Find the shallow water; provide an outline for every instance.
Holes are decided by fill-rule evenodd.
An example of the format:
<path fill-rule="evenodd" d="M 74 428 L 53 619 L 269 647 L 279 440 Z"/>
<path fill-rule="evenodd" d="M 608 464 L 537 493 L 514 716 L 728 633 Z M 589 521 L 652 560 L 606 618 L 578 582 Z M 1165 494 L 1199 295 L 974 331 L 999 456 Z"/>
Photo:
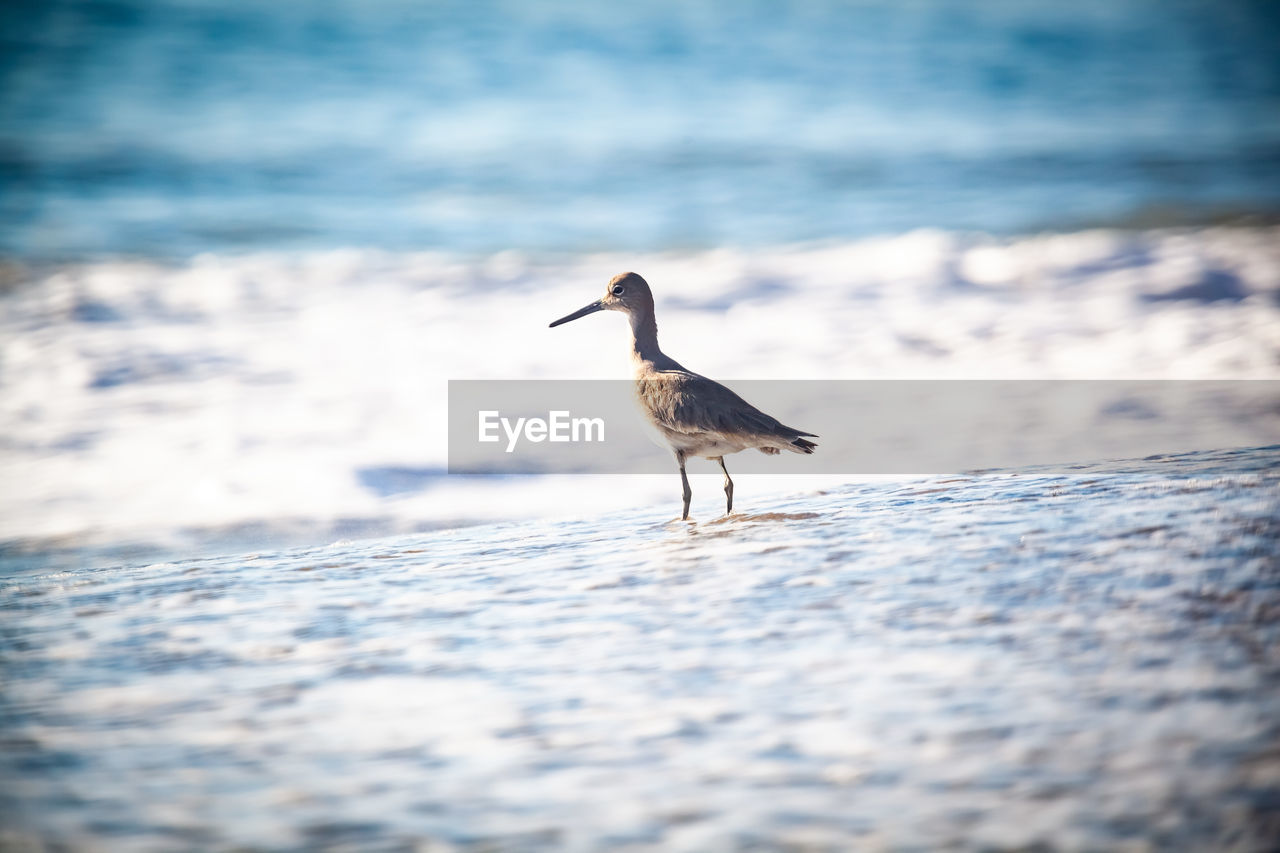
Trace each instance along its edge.
<path fill-rule="evenodd" d="M 692 850 L 1012 848 L 1038 844 L 1064 849 L 1264 849 L 1278 836 L 1280 801 L 1280 450 L 1271 447 L 1060 470 L 1032 469 L 853 486 L 766 503 L 732 518 L 685 525 L 650 509 L 561 523 L 523 522 L 279 552 L 145 566 L 14 572 L 2 585 L 0 799 L 9 843 L 38 838 L 88 848 L 143 850 L 206 848 Z"/>

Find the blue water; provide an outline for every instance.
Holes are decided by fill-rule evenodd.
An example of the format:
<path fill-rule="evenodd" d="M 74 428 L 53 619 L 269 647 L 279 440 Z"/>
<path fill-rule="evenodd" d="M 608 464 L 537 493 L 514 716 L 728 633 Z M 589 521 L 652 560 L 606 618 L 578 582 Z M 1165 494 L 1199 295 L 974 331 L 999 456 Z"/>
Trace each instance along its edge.
<path fill-rule="evenodd" d="M 120 1 L 5 3 L 0 50 L 0 252 L 46 258 L 354 245 L 464 252 L 623 250 L 771 244 L 899 231 L 922 226 L 1013 232 L 1108 222 L 1201 218 L 1280 208 L 1280 9 L 1268 3 L 1019 0 L 976 3 L 834 3 L 650 2 L 645 4 L 336 2 Z"/>

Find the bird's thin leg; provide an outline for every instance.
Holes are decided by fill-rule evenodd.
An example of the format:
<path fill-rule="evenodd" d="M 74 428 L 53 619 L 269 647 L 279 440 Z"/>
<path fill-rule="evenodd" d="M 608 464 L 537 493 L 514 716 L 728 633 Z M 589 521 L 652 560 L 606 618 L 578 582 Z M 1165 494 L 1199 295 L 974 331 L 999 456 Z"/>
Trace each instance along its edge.
<path fill-rule="evenodd" d="M 725 476 L 724 490 L 727 498 L 726 516 L 732 512 L 734 486 L 722 456 L 716 458 Z"/>
<path fill-rule="evenodd" d="M 682 520 L 688 520 L 691 499 L 691 490 L 685 468 L 685 454 L 682 452 L 677 452 L 676 456 L 682 481 L 682 491 L 683 507 Z"/>

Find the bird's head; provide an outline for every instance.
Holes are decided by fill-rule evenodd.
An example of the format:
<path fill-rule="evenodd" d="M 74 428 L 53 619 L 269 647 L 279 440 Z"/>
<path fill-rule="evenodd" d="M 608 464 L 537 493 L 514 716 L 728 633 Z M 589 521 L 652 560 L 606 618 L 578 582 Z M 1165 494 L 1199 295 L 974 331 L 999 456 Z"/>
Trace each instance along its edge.
<path fill-rule="evenodd" d="M 551 328 L 593 313 L 604 310 L 622 311 L 633 318 L 642 317 L 653 312 L 653 297 L 647 282 L 639 275 L 633 272 L 624 272 L 613 277 L 606 287 L 606 293 L 604 297 L 568 315 L 549 324 Z"/>

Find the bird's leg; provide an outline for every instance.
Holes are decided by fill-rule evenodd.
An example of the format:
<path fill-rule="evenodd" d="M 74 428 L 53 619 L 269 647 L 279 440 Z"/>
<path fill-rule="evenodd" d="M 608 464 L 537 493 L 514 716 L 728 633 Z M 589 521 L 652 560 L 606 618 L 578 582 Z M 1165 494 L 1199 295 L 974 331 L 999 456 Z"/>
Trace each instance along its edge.
<path fill-rule="evenodd" d="M 734 484 L 730 477 L 722 455 L 716 458 L 725 476 L 724 490 L 727 498 L 726 516 L 732 513 Z"/>
<path fill-rule="evenodd" d="M 682 481 L 682 491 L 683 507 L 682 520 L 688 520 L 691 497 L 691 490 L 687 476 L 685 466 L 686 455 L 681 451 L 676 453 L 676 456 Z"/>

